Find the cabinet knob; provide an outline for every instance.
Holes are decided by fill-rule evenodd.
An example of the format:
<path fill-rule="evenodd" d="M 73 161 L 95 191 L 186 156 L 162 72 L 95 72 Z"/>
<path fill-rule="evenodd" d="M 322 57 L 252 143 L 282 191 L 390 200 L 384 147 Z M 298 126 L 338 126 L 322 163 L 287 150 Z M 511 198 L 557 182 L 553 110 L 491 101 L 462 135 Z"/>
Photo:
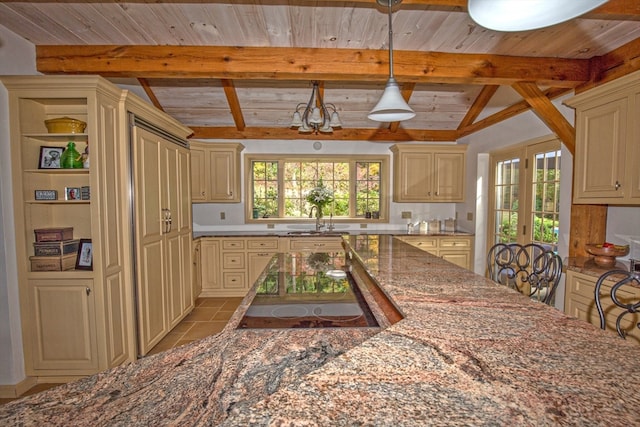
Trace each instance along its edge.
<path fill-rule="evenodd" d="M 617 180 L 615 183 L 615 189 L 618 190 L 621 186 L 621 185 Z"/>
<path fill-rule="evenodd" d="M 86 287 L 86 295 L 89 296 L 91 292 L 91 289 L 88 287 Z"/>

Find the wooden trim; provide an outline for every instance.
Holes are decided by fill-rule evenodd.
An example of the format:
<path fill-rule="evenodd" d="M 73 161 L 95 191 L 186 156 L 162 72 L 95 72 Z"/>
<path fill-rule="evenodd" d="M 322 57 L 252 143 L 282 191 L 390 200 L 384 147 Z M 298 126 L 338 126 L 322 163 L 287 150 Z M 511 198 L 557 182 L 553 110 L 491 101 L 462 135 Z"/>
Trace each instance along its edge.
<path fill-rule="evenodd" d="M 27 377 L 19 382 L 15 384 L 5 385 L 0 385 L 0 398 L 17 398 L 21 396 L 30 389 L 35 386 L 38 382 L 36 377 Z"/>

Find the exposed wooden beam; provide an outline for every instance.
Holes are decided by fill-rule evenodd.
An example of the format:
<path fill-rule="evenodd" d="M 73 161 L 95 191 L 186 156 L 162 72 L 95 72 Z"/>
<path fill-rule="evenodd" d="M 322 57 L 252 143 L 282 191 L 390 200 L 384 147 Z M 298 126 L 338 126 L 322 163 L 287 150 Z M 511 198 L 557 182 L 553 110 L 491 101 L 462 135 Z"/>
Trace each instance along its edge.
<path fill-rule="evenodd" d="M 486 106 L 497 90 L 500 87 L 496 85 L 488 85 L 483 87 L 483 88 L 467 113 L 459 125 L 458 129 L 462 129 L 472 124 L 478 116 Z"/>
<path fill-rule="evenodd" d="M 523 100 L 504 109 L 494 114 L 476 122 L 464 128 L 459 129 L 459 137 L 463 137 L 496 124 L 507 119 L 515 116 L 532 108 L 527 102 Z M 546 97 L 552 100 L 571 91 L 571 89 L 563 88 L 550 88 L 543 92 Z"/>
<path fill-rule="evenodd" d="M 237 130 L 241 131 L 245 129 L 245 123 L 240 104 L 237 95 L 233 81 L 228 79 L 222 79 L 221 81 L 231 112 L 234 122 L 236 126 Z"/>
<path fill-rule="evenodd" d="M 138 78 L 138 81 L 154 106 L 159 109 L 159 110 L 164 111 L 164 110 L 161 104 L 155 95 L 148 82 L 147 79 L 143 78 Z"/>
<path fill-rule="evenodd" d="M 49 46 L 36 46 L 38 71 L 47 74 L 97 74 L 107 77 L 259 79 L 355 81 L 385 81 L 388 77 L 388 52 L 383 50 L 296 48 L 278 48 L 191 46 Z M 539 84 L 557 87 L 574 87 L 589 80 L 589 59 L 536 58 L 480 54 L 457 54 L 436 52 L 394 51 L 394 75 L 399 82 L 414 82 L 508 85 L 521 81 L 535 81 Z"/>
<path fill-rule="evenodd" d="M 302 134 L 288 128 L 246 128 L 243 132 L 231 127 L 190 127 L 193 131 L 192 139 L 251 139 L 304 140 L 343 140 L 389 142 L 424 141 L 455 141 L 459 134 L 455 131 L 436 131 L 399 128 L 396 132 L 392 132 L 388 129 L 352 129 L 354 128 L 336 130 L 331 134 Z"/>
<path fill-rule="evenodd" d="M 551 100 L 540 90 L 536 84 L 528 82 L 522 82 L 511 85 L 524 99 L 533 109 L 538 116 L 551 130 L 555 132 L 572 154 L 575 154 L 575 128 L 571 125 L 551 102 Z"/>

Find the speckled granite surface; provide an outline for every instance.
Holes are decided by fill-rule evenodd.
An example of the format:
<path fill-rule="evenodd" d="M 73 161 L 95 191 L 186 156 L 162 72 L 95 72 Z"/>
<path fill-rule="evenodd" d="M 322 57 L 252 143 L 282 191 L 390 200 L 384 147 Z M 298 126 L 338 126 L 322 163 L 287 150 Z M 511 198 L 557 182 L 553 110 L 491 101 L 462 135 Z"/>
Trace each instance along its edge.
<path fill-rule="evenodd" d="M 312 426 L 357 425 L 393 426 L 454 425 L 595 425 L 618 426 L 640 425 L 640 391 L 636 385 L 640 374 L 640 347 L 511 291 L 388 236 L 351 236 L 349 240 L 371 272 L 405 315 L 403 320 L 379 332 L 372 330 L 253 331 L 226 329 L 220 335 L 0 407 L 0 425 L 225 425 L 229 426 L 296 425 Z"/>

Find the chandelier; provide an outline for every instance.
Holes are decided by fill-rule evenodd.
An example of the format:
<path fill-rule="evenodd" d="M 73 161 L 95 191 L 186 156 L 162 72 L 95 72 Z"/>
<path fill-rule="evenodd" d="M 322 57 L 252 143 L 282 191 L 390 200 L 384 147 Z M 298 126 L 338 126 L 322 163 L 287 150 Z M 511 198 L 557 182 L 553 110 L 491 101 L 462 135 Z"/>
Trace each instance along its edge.
<path fill-rule="evenodd" d="M 314 80 L 311 97 L 307 103 L 299 103 L 296 108 L 290 127 L 295 128 L 301 133 L 332 133 L 334 128 L 341 128 L 342 126 L 337 110 L 334 104 L 325 104 L 320 93 L 318 86 L 318 82 Z"/>

